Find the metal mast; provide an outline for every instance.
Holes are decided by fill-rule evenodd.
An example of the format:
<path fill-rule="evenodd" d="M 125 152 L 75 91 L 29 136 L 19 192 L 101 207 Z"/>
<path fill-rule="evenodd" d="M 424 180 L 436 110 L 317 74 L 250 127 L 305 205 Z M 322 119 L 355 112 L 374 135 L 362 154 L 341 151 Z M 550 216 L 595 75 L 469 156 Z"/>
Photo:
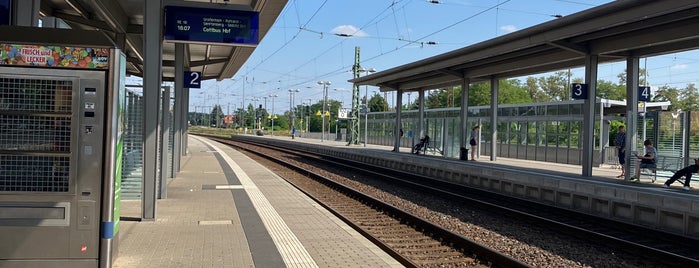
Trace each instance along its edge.
<path fill-rule="evenodd" d="M 359 84 L 353 84 L 352 105 L 350 119 L 350 124 L 349 128 L 350 132 L 350 137 L 348 145 L 359 144 L 359 124 L 360 126 L 359 117 L 359 97 L 360 93 Z M 357 45 L 355 48 L 355 62 L 353 66 L 353 78 L 359 78 L 360 60 L 360 49 Z"/>

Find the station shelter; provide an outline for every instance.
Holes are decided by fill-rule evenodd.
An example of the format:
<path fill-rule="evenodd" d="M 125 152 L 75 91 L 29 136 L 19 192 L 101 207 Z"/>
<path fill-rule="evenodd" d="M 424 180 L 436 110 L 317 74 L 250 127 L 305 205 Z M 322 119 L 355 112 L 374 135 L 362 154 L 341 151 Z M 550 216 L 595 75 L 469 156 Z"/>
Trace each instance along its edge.
<path fill-rule="evenodd" d="M 416 117 L 417 126 L 413 134 L 421 138 L 429 131 L 424 104 L 426 91 L 448 87 L 458 86 L 462 89 L 455 134 L 459 136 L 457 146 L 444 147 L 448 154 L 453 154 L 456 148 L 467 148 L 470 129 L 474 124 L 482 124 L 481 133 L 490 160 L 496 160 L 497 156 L 503 153 L 502 135 L 513 133 L 502 126 L 505 119 L 515 113 L 526 112 L 528 106 L 534 107 L 540 104 L 522 105 L 521 110 L 498 104 L 499 80 L 581 67 L 585 70 L 583 83 L 570 85 L 570 97 L 578 102 L 569 103 L 569 107 L 562 105 L 541 105 L 569 113 L 548 113 L 551 117 L 543 121 L 558 122 L 572 114 L 580 117 L 580 135 L 576 145 L 579 152 L 573 152 L 579 160 L 582 176 L 591 176 L 595 159 L 603 159 L 595 154 L 595 124 L 601 119 L 596 116 L 601 99 L 597 97 L 597 76 L 599 63 L 626 62 L 626 96 L 621 114 L 628 115 L 623 118 L 627 129 L 626 144 L 631 148 L 639 148 L 639 119 L 639 102 L 648 103 L 652 98 L 649 85 L 639 85 L 640 58 L 691 50 L 699 48 L 699 3 L 695 1 L 616 1 L 602 5 L 446 53 L 349 80 L 357 86 L 377 86 L 381 92 L 396 92 L 396 107 L 402 107 L 402 94 L 417 92 L 419 107 L 416 113 L 396 109 L 392 116 L 394 122 L 391 129 L 394 151 L 398 151 L 401 144 L 400 132 L 404 116 Z M 468 106 L 469 85 L 488 81 L 491 89 L 490 108 L 482 109 Z M 561 153 L 533 153 L 508 145 L 505 150 L 533 156 L 537 160 Z M 689 143 L 685 140 L 682 159 L 687 164 Z M 511 126 L 517 131 L 518 123 Z M 431 129 L 440 123 L 434 122 Z"/>

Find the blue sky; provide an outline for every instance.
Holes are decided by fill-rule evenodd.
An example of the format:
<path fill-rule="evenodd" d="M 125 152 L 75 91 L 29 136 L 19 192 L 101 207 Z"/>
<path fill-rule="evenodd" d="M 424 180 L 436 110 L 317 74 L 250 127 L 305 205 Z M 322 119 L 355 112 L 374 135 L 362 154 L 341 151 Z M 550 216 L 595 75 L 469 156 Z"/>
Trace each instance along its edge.
<path fill-rule="evenodd" d="M 329 98 L 343 101 L 344 108 L 351 106 L 351 84 L 346 81 L 352 78 L 351 70 L 354 60 L 355 47 L 360 47 L 361 66 L 367 69 L 385 70 L 464 47 L 515 31 L 556 19 L 556 15 L 564 16 L 610 2 L 601 0 L 375 0 L 289 0 L 283 12 L 248 60 L 233 78 L 222 81 L 204 81 L 201 89 L 191 89 L 190 110 L 194 112 L 195 106 L 210 106 L 219 104 L 232 110 L 243 103 L 243 90 L 245 107 L 251 102 L 250 97 L 260 97 L 258 104 L 264 104 L 263 96 L 267 96 L 267 108 L 271 113 L 273 100 L 277 115 L 290 108 L 289 89 L 299 89 L 294 98 L 297 105 L 310 99 L 313 104 L 322 99 L 324 89 L 315 82 L 320 80 L 333 82 L 329 87 Z M 649 75 L 648 79 L 652 85 L 666 84 L 678 87 L 697 81 L 699 56 L 694 51 L 640 60 L 642 67 L 647 67 Z M 625 69 L 623 63 L 600 65 L 599 79 L 617 81 L 616 75 Z M 574 70 L 574 77 L 582 77 L 583 70 Z M 368 87 L 369 95 L 377 88 Z M 389 95 L 389 103 L 394 103 L 394 97 Z M 363 86 L 360 92 L 363 97 L 365 90 Z M 279 97 L 269 98 L 270 94 Z"/>

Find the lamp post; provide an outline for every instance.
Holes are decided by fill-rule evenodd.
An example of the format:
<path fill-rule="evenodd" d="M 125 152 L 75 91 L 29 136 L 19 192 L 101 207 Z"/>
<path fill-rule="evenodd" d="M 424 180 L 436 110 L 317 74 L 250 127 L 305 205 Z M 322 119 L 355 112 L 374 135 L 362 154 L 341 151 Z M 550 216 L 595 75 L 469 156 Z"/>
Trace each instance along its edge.
<path fill-rule="evenodd" d="M 672 127 L 673 125 L 672 140 L 672 150 L 674 154 L 675 148 L 675 140 L 676 122 L 677 120 L 682 111 L 681 109 L 677 109 L 676 112 L 672 112 L 671 114 L 673 118 Z"/>
<path fill-rule="evenodd" d="M 290 116 L 290 120 L 292 129 L 295 128 L 295 122 L 294 103 L 294 97 L 295 93 L 297 93 L 301 91 L 298 89 L 289 89 L 288 92 L 289 92 L 290 100 L 290 110 L 289 108 Z"/>
<path fill-rule="evenodd" d="M 368 133 L 368 114 L 369 110 L 368 103 L 368 85 L 365 85 L 365 103 L 364 101 L 365 109 L 365 124 L 364 143 L 364 147 L 368 146 L 367 145 Z M 367 76 L 369 73 L 373 73 L 377 71 L 375 68 L 366 69 L 362 67 L 360 67 L 359 72 L 364 72 Z"/>
<path fill-rule="evenodd" d="M 331 82 L 327 81 L 318 81 L 317 84 L 323 86 L 324 94 L 323 92 L 324 98 L 323 105 L 322 122 L 322 126 L 321 133 L 322 131 L 321 140 L 322 143 L 325 139 L 325 124 L 326 118 L 327 104 L 328 86 L 332 84 Z"/>
<path fill-rule="evenodd" d="M 270 94 L 268 97 L 272 99 L 272 116 L 270 117 L 271 119 L 271 136 L 275 135 L 274 134 L 273 132 L 274 130 L 274 119 L 276 118 L 275 109 L 275 103 L 274 98 L 278 97 L 278 95 L 276 94 Z"/>
<path fill-rule="evenodd" d="M 310 112 L 311 112 L 310 108 L 312 104 L 312 99 L 309 98 L 308 101 L 308 108 L 306 112 L 306 118 L 305 131 L 307 134 L 305 135 L 308 135 L 309 131 Z"/>

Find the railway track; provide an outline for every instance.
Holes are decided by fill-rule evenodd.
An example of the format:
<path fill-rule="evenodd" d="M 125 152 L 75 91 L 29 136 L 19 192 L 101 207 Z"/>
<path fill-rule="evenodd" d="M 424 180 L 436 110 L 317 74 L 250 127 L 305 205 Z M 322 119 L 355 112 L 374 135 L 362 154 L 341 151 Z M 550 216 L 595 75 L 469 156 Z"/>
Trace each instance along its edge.
<path fill-rule="evenodd" d="M 374 166 L 304 153 L 285 151 L 284 154 L 298 158 L 314 159 L 314 161 L 325 161 L 329 165 L 352 171 L 351 173 L 377 177 L 381 176 L 380 180 L 391 180 L 393 184 L 400 184 L 421 193 L 432 193 L 460 203 L 466 202 L 471 207 L 478 207 L 483 210 L 507 216 L 522 222 L 548 227 L 558 233 L 604 245 L 607 247 L 623 249 L 630 254 L 640 255 L 647 259 L 656 260 L 656 265 L 671 267 L 675 266 L 690 267 L 699 265 L 697 253 L 697 241 L 641 227 L 608 220 L 510 197 L 503 196 L 463 186 Z M 413 229 L 426 230 L 427 236 L 443 245 L 452 245 L 452 252 L 468 251 L 468 244 L 474 242 L 467 239 L 466 243 L 456 241 L 461 236 L 438 226 L 432 230 L 417 223 L 422 220 L 413 216 L 398 216 L 397 207 L 370 204 L 375 208 L 404 222 Z M 463 256 L 474 254 L 479 257 L 481 263 L 496 266 L 512 266 L 512 264 L 502 264 L 498 265 L 497 261 L 483 261 L 485 256 L 498 253 L 484 253 L 491 248 L 484 246 Z M 434 262 L 418 258 L 411 265 L 430 267 Z M 384 238 L 378 241 L 398 241 L 393 247 L 413 244 L 400 239 Z M 445 266 L 451 266 L 455 263 L 477 263 L 469 260 L 459 260 L 451 263 L 445 262 Z M 517 260 L 514 265 L 525 265 Z M 394 225 L 389 225 L 391 230 L 395 229 Z M 226 144 L 231 141 L 220 140 Z M 252 149 L 259 152 L 261 149 Z"/>
<path fill-rule="evenodd" d="M 217 141 L 249 153 L 255 154 L 258 162 L 273 162 L 278 165 L 272 170 L 300 190 L 347 223 L 407 267 L 530 267 L 530 266 L 501 253 L 456 234 L 373 197 L 351 188 L 319 174 L 311 172 L 284 159 L 274 157 L 264 150 L 260 150 L 258 145 L 252 146 L 232 142 L 228 140 L 209 137 Z M 302 179 L 295 179 L 291 173 L 301 174 L 314 180 Z"/>

